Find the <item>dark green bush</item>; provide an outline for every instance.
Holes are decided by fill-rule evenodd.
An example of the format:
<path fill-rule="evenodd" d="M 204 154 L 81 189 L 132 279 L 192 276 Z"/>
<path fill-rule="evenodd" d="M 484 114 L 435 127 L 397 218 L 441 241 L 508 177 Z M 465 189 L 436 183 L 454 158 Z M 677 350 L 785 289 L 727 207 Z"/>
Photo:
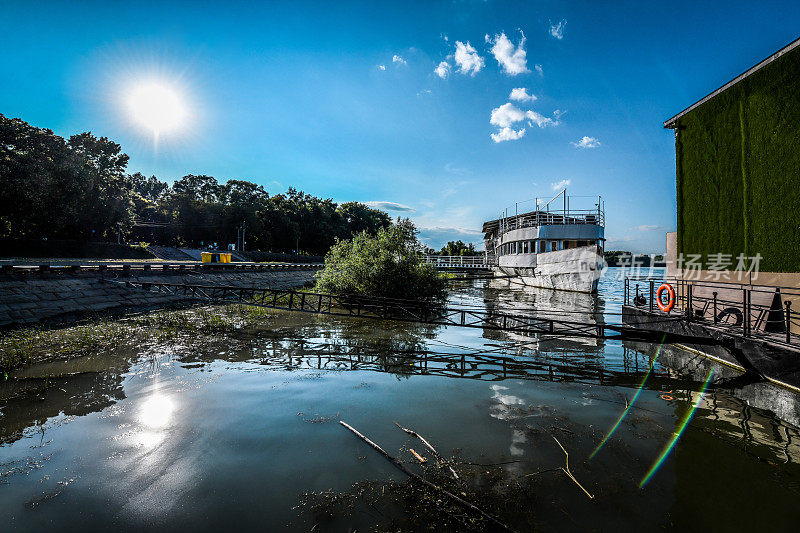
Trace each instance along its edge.
<path fill-rule="evenodd" d="M 409 220 L 401 220 L 392 226 L 380 229 L 375 237 L 363 232 L 351 239 L 338 241 L 325 256 L 325 268 L 317 274 L 316 289 L 326 293 L 408 299 L 444 300 L 446 294 L 446 281 L 432 265 L 424 263 L 421 253 L 422 247 L 416 236 L 416 230 Z"/>

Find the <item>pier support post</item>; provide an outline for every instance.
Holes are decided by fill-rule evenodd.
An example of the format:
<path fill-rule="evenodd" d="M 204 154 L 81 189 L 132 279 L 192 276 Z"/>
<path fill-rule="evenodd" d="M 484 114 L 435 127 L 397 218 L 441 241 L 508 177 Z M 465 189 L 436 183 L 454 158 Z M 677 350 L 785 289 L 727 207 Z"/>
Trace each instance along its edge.
<path fill-rule="evenodd" d="M 748 335 L 748 293 L 747 289 L 742 289 L 742 307 L 743 319 L 742 321 L 743 335 L 746 336 Z"/>
<path fill-rule="evenodd" d="M 716 324 L 718 323 L 717 304 L 717 298 L 718 294 L 715 290 L 713 293 L 713 305 L 714 323 Z"/>
<path fill-rule="evenodd" d="M 785 301 L 785 305 L 786 335 L 786 342 L 791 344 L 791 301 Z"/>
<path fill-rule="evenodd" d="M 649 312 L 651 313 L 653 312 L 653 308 L 654 286 L 654 281 L 650 279 L 649 284 Z"/>

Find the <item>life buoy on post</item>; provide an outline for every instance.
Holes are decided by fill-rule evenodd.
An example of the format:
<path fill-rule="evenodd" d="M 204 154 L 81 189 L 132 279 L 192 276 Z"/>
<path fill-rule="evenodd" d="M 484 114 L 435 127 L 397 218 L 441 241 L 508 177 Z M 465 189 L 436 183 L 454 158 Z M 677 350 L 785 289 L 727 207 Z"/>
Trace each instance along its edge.
<path fill-rule="evenodd" d="M 675 304 L 675 293 L 673 287 L 667 283 L 663 283 L 658 287 L 656 294 L 656 302 L 658 306 L 663 312 L 668 313 L 672 310 Z M 666 304 L 663 303 L 661 298 L 662 294 L 666 290 L 669 298 Z"/>

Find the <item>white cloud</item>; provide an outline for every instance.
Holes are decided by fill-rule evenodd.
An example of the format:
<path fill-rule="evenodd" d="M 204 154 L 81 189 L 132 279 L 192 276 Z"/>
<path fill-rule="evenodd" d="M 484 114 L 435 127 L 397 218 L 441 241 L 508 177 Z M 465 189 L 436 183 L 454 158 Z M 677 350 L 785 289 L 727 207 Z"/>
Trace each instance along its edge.
<path fill-rule="evenodd" d="M 536 64 L 534 68 L 541 78 L 542 75 L 543 77 L 543 70 L 542 65 L 538 64 Z"/>
<path fill-rule="evenodd" d="M 506 128 L 517 122 L 524 120 L 525 116 L 526 116 L 524 112 L 509 102 L 491 111 L 490 120 L 491 124 L 502 128 Z"/>
<path fill-rule="evenodd" d="M 615 243 L 627 243 L 631 242 L 635 240 L 632 236 L 628 235 L 625 236 L 621 238 L 611 238 L 606 241 L 607 246 L 612 244 Z"/>
<path fill-rule="evenodd" d="M 498 133 L 494 133 L 490 134 L 492 140 L 496 143 L 498 143 L 506 141 L 517 140 L 524 136 L 526 131 L 525 128 L 519 130 L 515 130 L 510 127 L 503 127 Z"/>
<path fill-rule="evenodd" d="M 560 116 L 564 113 L 559 110 L 554 111 L 553 118 L 546 117 L 535 111 L 530 110 L 525 113 L 526 118 L 528 118 L 530 127 L 534 125 L 543 128 L 550 126 L 556 126 L 560 124 Z"/>
<path fill-rule="evenodd" d="M 551 187 L 553 191 L 561 190 L 562 189 L 567 187 L 571 184 L 571 180 L 567 179 L 562 179 L 561 181 L 557 182 L 551 183 Z"/>
<path fill-rule="evenodd" d="M 555 38 L 559 40 L 563 39 L 564 35 L 564 31 L 567 23 L 566 19 L 563 19 L 556 24 L 551 24 L 549 31 L 550 35 Z"/>
<path fill-rule="evenodd" d="M 530 101 L 531 102 L 538 100 L 536 96 L 532 94 L 528 94 L 526 88 L 513 88 L 510 94 L 510 99 L 522 102 Z"/>
<path fill-rule="evenodd" d="M 406 205 L 393 202 L 385 201 L 368 201 L 363 203 L 373 208 L 382 210 L 387 211 L 408 212 L 412 212 L 417 211 L 411 207 Z"/>
<path fill-rule="evenodd" d="M 376 67 L 380 70 L 385 71 L 386 69 L 385 65 L 379 65 Z"/>
<path fill-rule="evenodd" d="M 661 226 L 657 225 L 639 225 L 637 229 L 642 232 L 649 231 L 655 231 L 661 229 Z"/>
<path fill-rule="evenodd" d="M 511 76 L 529 72 L 526 63 L 526 52 L 524 49 L 525 39 L 524 34 L 520 32 L 522 36 L 517 47 L 508 39 L 504 33 L 497 35 L 492 39 L 486 36 L 487 42 L 493 43 L 491 51 L 505 73 Z"/>
<path fill-rule="evenodd" d="M 477 73 L 484 67 L 484 59 L 480 56 L 478 54 L 475 48 L 471 46 L 469 42 L 465 44 L 460 41 L 456 41 L 456 51 L 454 57 L 456 63 L 459 67 L 459 71 L 463 74 L 470 74 L 474 76 Z"/>
<path fill-rule="evenodd" d="M 392 63 L 397 63 L 402 65 L 407 63 L 405 59 L 398 55 L 394 55 L 392 61 L 394 62 Z"/>
<path fill-rule="evenodd" d="M 417 91 L 417 96 L 420 97 L 424 96 L 425 95 L 431 94 L 432 91 L 429 89 L 425 89 L 418 92 Z"/>
<path fill-rule="evenodd" d="M 595 148 L 601 146 L 601 144 L 598 139 L 592 137 L 584 136 L 577 142 L 572 142 L 571 144 L 576 147 L 586 149 Z"/>
<path fill-rule="evenodd" d="M 445 79 L 449 75 L 450 71 L 450 64 L 445 61 L 441 61 L 434 71 L 440 78 Z"/>

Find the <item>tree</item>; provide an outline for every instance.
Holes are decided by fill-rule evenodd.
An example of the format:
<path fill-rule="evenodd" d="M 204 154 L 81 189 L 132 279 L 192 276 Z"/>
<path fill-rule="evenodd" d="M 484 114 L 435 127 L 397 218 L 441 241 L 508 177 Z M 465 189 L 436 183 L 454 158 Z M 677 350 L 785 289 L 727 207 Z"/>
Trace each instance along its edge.
<path fill-rule="evenodd" d="M 317 274 L 317 287 L 320 291 L 337 294 L 373 296 L 408 299 L 424 299 L 443 301 L 446 295 L 446 281 L 433 266 L 424 262 L 421 255 L 422 247 L 417 238 L 417 230 L 408 219 L 402 220 L 398 219 L 397 223 L 389 227 L 379 229 L 374 237 L 362 231 L 351 239 L 337 241 L 325 255 L 325 268 Z"/>
<path fill-rule="evenodd" d="M 131 185 L 125 170 L 128 158 L 119 145 L 103 137 L 98 138 L 88 132 L 71 136 L 68 142 L 50 130 L 37 128 L 19 119 L 10 119 L 0 114 L 0 203 L 2 207 L 0 228 L 6 228 L 7 236 L 30 238 L 52 237 L 71 238 L 109 238 L 116 235 L 120 225 L 129 225 L 132 216 Z"/>
<path fill-rule="evenodd" d="M 472 243 L 467 244 L 460 240 L 456 241 L 449 241 L 439 252 L 440 255 L 457 256 L 470 256 L 481 255 L 483 252 L 476 251 Z"/>

